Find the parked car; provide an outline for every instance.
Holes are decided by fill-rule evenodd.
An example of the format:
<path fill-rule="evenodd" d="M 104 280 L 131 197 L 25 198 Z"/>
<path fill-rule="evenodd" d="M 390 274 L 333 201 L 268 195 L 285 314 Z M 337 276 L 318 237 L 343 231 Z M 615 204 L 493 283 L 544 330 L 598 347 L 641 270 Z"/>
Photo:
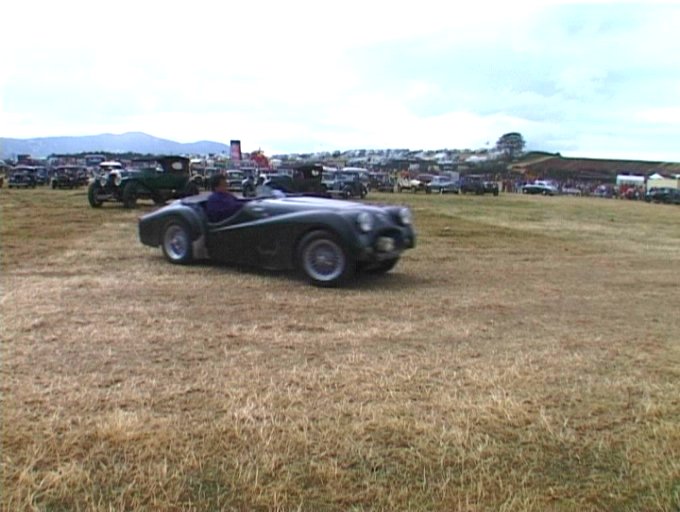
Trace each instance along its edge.
<path fill-rule="evenodd" d="M 304 164 L 292 169 L 281 169 L 275 174 L 269 175 L 258 188 L 258 195 L 268 195 L 273 189 L 288 194 L 300 193 L 310 195 L 314 195 L 322 197 L 330 197 L 323 183 L 323 166 L 319 164 Z"/>
<path fill-rule="evenodd" d="M 324 171 L 322 182 L 328 194 L 333 197 L 346 199 L 358 197 L 363 198 L 368 194 L 368 187 L 362 182 L 361 177 L 358 172 L 338 170 L 332 170 L 330 171 Z"/>
<path fill-rule="evenodd" d="M 444 176 L 435 176 L 430 182 L 426 184 L 426 193 L 460 193 L 460 188 L 458 182 L 448 177 Z"/>
<path fill-rule="evenodd" d="M 64 188 L 72 189 L 80 187 L 83 183 L 82 177 L 86 171 L 80 166 L 67 165 L 62 166 L 55 167 L 51 182 L 51 188 L 56 189 L 66 189 Z"/>
<path fill-rule="evenodd" d="M 14 170 L 10 175 L 8 181 L 8 188 L 35 188 L 37 184 L 34 173 L 26 170 Z"/>
<path fill-rule="evenodd" d="M 426 183 L 417 178 L 411 178 L 406 175 L 402 175 L 397 178 L 396 183 L 396 191 L 400 193 L 404 191 L 410 191 L 414 193 L 421 191 L 426 191 Z"/>
<path fill-rule="evenodd" d="M 553 185 L 547 182 L 541 181 L 536 181 L 536 182 L 524 185 L 522 188 L 522 194 L 536 194 L 552 196 L 559 194 L 558 188 Z"/>
<path fill-rule="evenodd" d="M 256 266 L 268 269 L 298 269 L 311 284 L 319 286 L 335 286 L 346 282 L 358 271 L 373 273 L 386 273 L 396 265 L 404 251 L 415 246 L 415 234 L 411 222 L 411 213 L 408 208 L 393 206 L 373 206 L 340 200 L 296 195 L 278 198 L 264 197 L 242 200 L 243 206 L 236 214 L 218 223 L 208 223 L 205 209 L 208 193 L 178 201 L 140 218 L 139 223 L 140 242 L 151 247 L 160 247 L 166 259 L 174 264 L 186 264 L 196 259 L 207 258 L 233 264 Z"/>
<path fill-rule="evenodd" d="M 393 177 L 386 173 L 369 173 L 369 191 L 386 192 L 394 192 L 396 181 Z"/>
<path fill-rule="evenodd" d="M 648 202 L 653 202 L 671 204 L 680 204 L 680 189 L 668 187 L 657 187 L 650 189 L 646 194 L 644 199 Z"/>
<path fill-rule="evenodd" d="M 245 174 L 240 170 L 227 170 L 225 173 L 228 189 L 233 192 L 241 192 L 243 189 L 243 183 L 245 178 Z"/>
<path fill-rule="evenodd" d="M 483 184 L 484 193 L 489 193 L 493 195 L 494 196 L 498 196 L 499 194 L 499 187 L 498 182 L 494 181 L 484 181 Z"/>
<path fill-rule="evenodd" d="M 121 202 L 126 209 L 135 207 L 138 199 L 151 199 L 156 204 L 163 204 L 169 200 L 194 195 L 200 192 L 199 186 L 192 178 L 188 158 L 176 156 L 161 156 L 135 161 L 132 169 L 113 168 L 92 182 L 88 190 L 88 199 L 91 207 L 100 207 L 105 201 Z"/>
<path fill-rule="evenodd" d="M 478 176 L 465 176 L 460 178 L 459 183 L 459 189 L 461 194 L 465 194 L 472 193 L 478 195 L 483 195 L 486 191 L 483 179 Z"/>

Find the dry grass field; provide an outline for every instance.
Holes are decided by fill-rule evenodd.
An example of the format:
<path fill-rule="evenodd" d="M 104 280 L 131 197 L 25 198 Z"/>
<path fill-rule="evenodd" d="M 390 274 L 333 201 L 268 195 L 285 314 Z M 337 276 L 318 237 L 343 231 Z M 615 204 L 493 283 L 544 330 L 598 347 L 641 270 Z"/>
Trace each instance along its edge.
<path fill-rule="evenodd" d="M 113 204 L 96 211 L 87 206 L 85 191 L 0 190 L 2 271 L 2 342 L 0 386 L 2 400 L 1 505 L 3 510 L 244 510 L 679 511 L 680 502 L 680 207 L 571 197 L 374 195 L 373 200 L 411 205 L 420 243 L 388 276 L 359 280 L 343 290 L 315 289 L 292 275 L 205 264 L 180 267 L 167 264 L 159 253 L 138 243 L 135 220 L 145 210 L 127 211 Z"/>

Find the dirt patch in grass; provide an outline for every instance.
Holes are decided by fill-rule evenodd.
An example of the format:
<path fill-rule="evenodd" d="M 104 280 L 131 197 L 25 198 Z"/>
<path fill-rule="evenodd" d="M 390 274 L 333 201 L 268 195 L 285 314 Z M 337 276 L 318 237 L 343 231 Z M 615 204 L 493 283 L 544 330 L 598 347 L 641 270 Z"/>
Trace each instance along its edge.
<path fill-rule="evenodd" d="M 139 245 L 135 226 L 139 211 L 88 208 L 83 192 L 0 190 L 2 221 L 2 507 L 7 510 L 271 510 L 677 510 L 680 505 L 680 397 L 679 291 L 680 233 L 676 207 L 582 198 L 470 197 L 384 194 L 377 201 L 409 203 L 415 212 L 420 244 L 387 277 L 360 280 L 345 289 L 319 291 L 289 275 L 205 264 L 180 267 L 166 264 L 157 251 Z"/>

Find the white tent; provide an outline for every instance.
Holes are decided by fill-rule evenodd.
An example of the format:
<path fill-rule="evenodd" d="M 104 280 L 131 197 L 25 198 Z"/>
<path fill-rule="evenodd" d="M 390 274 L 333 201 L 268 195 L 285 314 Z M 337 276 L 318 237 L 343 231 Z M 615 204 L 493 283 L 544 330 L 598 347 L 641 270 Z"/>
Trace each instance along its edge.
<path fill-rule="evenodd" d="M 616 182 L 617 185 L 644 185 L 645 180 L 645 176 L 631 175 L 617 175 Z"/>

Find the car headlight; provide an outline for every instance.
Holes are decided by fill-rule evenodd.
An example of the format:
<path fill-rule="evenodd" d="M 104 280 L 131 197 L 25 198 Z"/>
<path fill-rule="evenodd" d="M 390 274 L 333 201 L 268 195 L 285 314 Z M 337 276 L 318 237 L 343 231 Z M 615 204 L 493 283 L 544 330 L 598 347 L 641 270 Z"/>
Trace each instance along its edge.
<path fill-rule="evenodd" d="M 404 207 L 399 210 L 398 215 L 399 220 L 402 225 L 410 225 L 412 222 L 412 216 L 411 211 L 407 208 Z"/>
<path fill-rule="evenodd" d="M 99 178 L 99 182 L 102 187 L 106 187 L 107 181 L 107 176 L 106 174 L 102 174 Z"/>
<path fill-rule="evenodd" d="M 371 231 L 373 228 L 374 221 L 373 217 L 370 213 L 366 212 L 360 212 L 357 217 L 357 224 L 360 230 L 365 233 Z"/>
<path fill-rule="evenodd" d="M 115 186 L 119 187 L 121 185 L 122 181 L 122 176 L 120 173 L 116 173 L 114 176 L 114 182 Z"/>

